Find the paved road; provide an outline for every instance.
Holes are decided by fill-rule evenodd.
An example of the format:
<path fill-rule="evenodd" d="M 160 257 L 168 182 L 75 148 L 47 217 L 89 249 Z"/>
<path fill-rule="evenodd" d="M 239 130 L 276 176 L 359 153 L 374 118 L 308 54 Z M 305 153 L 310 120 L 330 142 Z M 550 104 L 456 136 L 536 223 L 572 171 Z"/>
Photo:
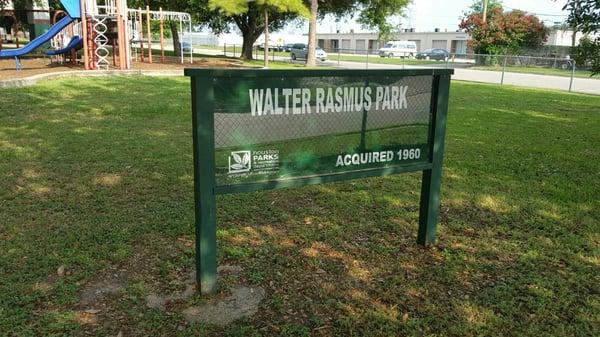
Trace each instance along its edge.
<path fill-rule="evenodd" d="M 506 72 L 504 76 L 504 84 L 519 86 L 548 89 L 565 90 L 569 90 L 570 77 L 544 75 Z M 474 70 L 459 68 L 455 68 L 455 73 L 452 79 L 459 80 L 500 84 L 502 79 L 502 72 L 481 70 Z M 573 80 L 572 91 L 576 92 L 600 95 L 600 79 L 595 79 L 581 78 L 575 77 Z M 340 62 L 340 67 L 352 69 L 365 69 L 365 63 L 349 62 Z M 369 69 L 394 69 L 401 68 L 401 65 L 378 64 L 372 63 L 368 65 Z M 327 62 L 328 65 L 337 66 L 337 62 Z M 420 66 L 406 66 L 406 68 L 424 68 Z"/>
<path fill-rule="evenodd" d="M 504 76 L 504 84 L 536 88 L 563 90 L 568 91 L 570 84 L 570 77 L 555 76 L 532 74 L 506 72 Z M 502 79 L 502 72 L 481 70 L 474 70 L 459 68 L 455 68 L 455 73 L 452 79 L 459 80 L 488 83 L 495 83 L 500 84 Z M 576 92 L 600 95 L 600 79 L 591 79 L 574 77 L 572 85 L 572 91 Z M 365 62 L 359 62 L 339 61 L 339 67 L 349 69 L 366 69 Z M 403 67 L 400 65 L 369 63 L 368 69 L 397 69 Z M 204 49 L 195 49 L 194 52 L 211 55 L 223 55 L 222 50 Z M 334 67 L 338 66 L 338 61 L 329 61 L 325 62 L 318 62 L 319 65 Z M 274 60 L 283 61 L 290 61 L 289 57 L 282 57 L 276 56 Z M 425 68 L 425 66 L 406 66 L 406 68 Z"/>

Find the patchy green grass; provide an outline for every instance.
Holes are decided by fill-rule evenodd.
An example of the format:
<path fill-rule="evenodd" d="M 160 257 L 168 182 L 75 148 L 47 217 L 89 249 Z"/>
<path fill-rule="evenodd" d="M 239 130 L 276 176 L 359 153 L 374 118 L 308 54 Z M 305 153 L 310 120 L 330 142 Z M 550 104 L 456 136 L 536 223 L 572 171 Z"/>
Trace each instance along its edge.
<path fill-rule="evenodd" d="M 308 69 L 303 65 L 305 64 L 287 62 L 283 61 L 275 61 L 269 60 L 269 69 L 286 69 L 293 68 L 304 69 Z M 264 59 L 255 59 L 253 60 L 243 60 L 245 66 L 251 67 L 264 68 Z M 323 68 L 322 66 L 318 68 Z M 312 67 L 315 68 L 317 67 Z"/>
<path fill-rule="evenodd" d="M 181 312 L 184 307 L 208 301 L 199 297 L 170 304 L 165 312 L 146 307 L 145 297 L 152 293 L 167 293 L 182 289 L 182 278 L 194 268 L 193 235 L 194 231 L 190 91 L 188 78 L 116 77 L 58 80 L 26 88 L 1 90 L 0 121 L 0 336 L 116 336 L 120 330 L 124 336 L 365 336 L 432 335 L 596 336 L 600 334 L 600 169 L 600 97 L 455 82 L 452 86 L 438 243 L 426 249 L 415 245 L 418 214 L 419 174 L 408 174 L 293 189 L 218 197 L 219 263 L 244 267 L 242 272 L 221 277 L 221 297 L 236 283 L 264 287 L 267 294 L 257 315 L 223 328 L 201 324 L 186 324 Z M 120 290 L 92 304 L 97 311 L 85 311 L 83 291 L 100 282 L 119 284 Z"/>
<path fill-rule="evenodd" d="M 506 69 L 507 72 L 525 73 L 531 74 L 550 75 L 554 76 L 571 77 L 572 73 L 572 70 L 568 69 L 565 70 L 557 68 L 532 67 L 522 66 L 507 66 Z M 596 76 L 592 77 L 592 73 L 587 70 L 582 70 L 576 69 L 573 77 L 583 78 L 600 79 L 600 77 Z M 469 68 L 475 70 L 502 71 L 502 65 L 496 65 L 494 66 L 477 66 Z"/>
<path fill-rule="evenodd" d="M 338 57 L 340 61 L 360 62 L 363 63 L 369 62 L 370 63 L 384 64 L 407 65 L 442 65 L 446 62 L 441 61 L 429 60 L 422 60 L 406 58 L 396 57 L 391 58 L 385 57 L 381 57 L 378 55 L 369 55 L 368 57 L 365 55 L 353 55 L 343 54 L 339 55 L 335 53 L 329 53 L 328 56 L 330 61 L 338 61 Z"/>

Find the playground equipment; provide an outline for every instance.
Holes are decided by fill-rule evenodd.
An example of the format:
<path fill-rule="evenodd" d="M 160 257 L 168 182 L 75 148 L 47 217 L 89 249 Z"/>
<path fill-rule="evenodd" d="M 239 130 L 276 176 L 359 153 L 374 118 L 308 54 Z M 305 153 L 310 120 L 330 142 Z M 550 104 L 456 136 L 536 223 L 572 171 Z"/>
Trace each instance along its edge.
<path fill-rule="evenodd" d="M 159 21 L 160 33 L 160 61 L 165 62 L 164 34 L 163 25 L 165 20 L 179 22 L 180 31 L 183 32 L 185 26 L 188 30 L 191 46 L 191 16 L 187 13 L 167 11 L 152 11 L 147 6 L 145 11 L 141 9 L 128 9 L 126 0 L 60 0 L 64 10 L 56 13 L 65 15 L 46 31 L 23 47 L 14 49 L 0 50 L 0 58 L 15 58 L 17 71 L 21 68 L 19 57 L 30 53 L 50 41 L 54 49 L 45 51 L 45 55 L 54 57 L 71 55 L 72 60 L 76 58 L 76 51 L 83 48 L 82 61 L 86 70 L 105 69 L 112 67 L 123 70 L 130 69 L 132 60 L 132 48 L 140 49 L 141 61 L 145 61 L 144 55 L 148 55 L 147 62 L 152 63 L 152 40 L 151 21 Z M 190 62 L 193 62 L 193 53 L 190 49 Z M 181 48 L 181 63 L 185 62 Z M 144 39 L 144 24 L 145 28 L 146 39 Z M 143 48 L 146 41 L 147 51 Z"/>

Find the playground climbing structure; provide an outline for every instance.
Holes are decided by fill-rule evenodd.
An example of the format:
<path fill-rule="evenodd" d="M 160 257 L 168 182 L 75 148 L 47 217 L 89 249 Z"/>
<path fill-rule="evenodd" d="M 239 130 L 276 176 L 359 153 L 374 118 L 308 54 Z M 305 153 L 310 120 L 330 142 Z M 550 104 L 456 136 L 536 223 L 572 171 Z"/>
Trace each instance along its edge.
<path fill-rule="evenodd" d="M 152 12 L 148 6 L 144 9 L 128 9 L 126 0 L 59 0 L 65 11 L 60 11 L 63 17 L 58 20 L 55 13 L 55 22 L 48 31 L 42 34 L 21 48 L 0 50 L 0 58 L 15 58 L 18 70 L 20 66 L 19 57 L 28 54 L 50 42 L 53 48 L 44 52 L 47 56 L 54 57 L 70 55 L 72 59 L 76 58 L 76 51 L 82 49 L 81 57 L 85 70 L 94 70 L 114 68 L 124 70 L 131 68 L 132 58 L 132 49 L 139 50 L 142 62 L 153 62 L 153 36 L 151 21 L 158 21 L 160 29 L 159 35 L 160 62 L 165 62 L 164 32 L 163 27 L 165 21 L 178 23 L 181 34 L 186 30 L 190 39 L 189 45 L 191 46 L 191 33 L 192 25 L 191 16 L 187 13 L 158 10 Z M 193 62 L 192 48 L 188 48 L 190 61 Z M 183 47 L 181 53 L 180 62 L 184 62 Z"/>

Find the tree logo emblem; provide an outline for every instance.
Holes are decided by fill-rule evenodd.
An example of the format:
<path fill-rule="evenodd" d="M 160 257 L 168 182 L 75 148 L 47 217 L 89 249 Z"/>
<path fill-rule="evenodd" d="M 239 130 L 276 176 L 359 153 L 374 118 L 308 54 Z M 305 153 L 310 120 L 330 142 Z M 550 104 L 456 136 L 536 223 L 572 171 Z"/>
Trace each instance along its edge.
<path fill-rule="evenodd" d="M 236 173 L 240 173 L 249 172 L 251 169 L 251 151 L 236 151 L 230 153 L 229 160 L 229 174 Z"/>

